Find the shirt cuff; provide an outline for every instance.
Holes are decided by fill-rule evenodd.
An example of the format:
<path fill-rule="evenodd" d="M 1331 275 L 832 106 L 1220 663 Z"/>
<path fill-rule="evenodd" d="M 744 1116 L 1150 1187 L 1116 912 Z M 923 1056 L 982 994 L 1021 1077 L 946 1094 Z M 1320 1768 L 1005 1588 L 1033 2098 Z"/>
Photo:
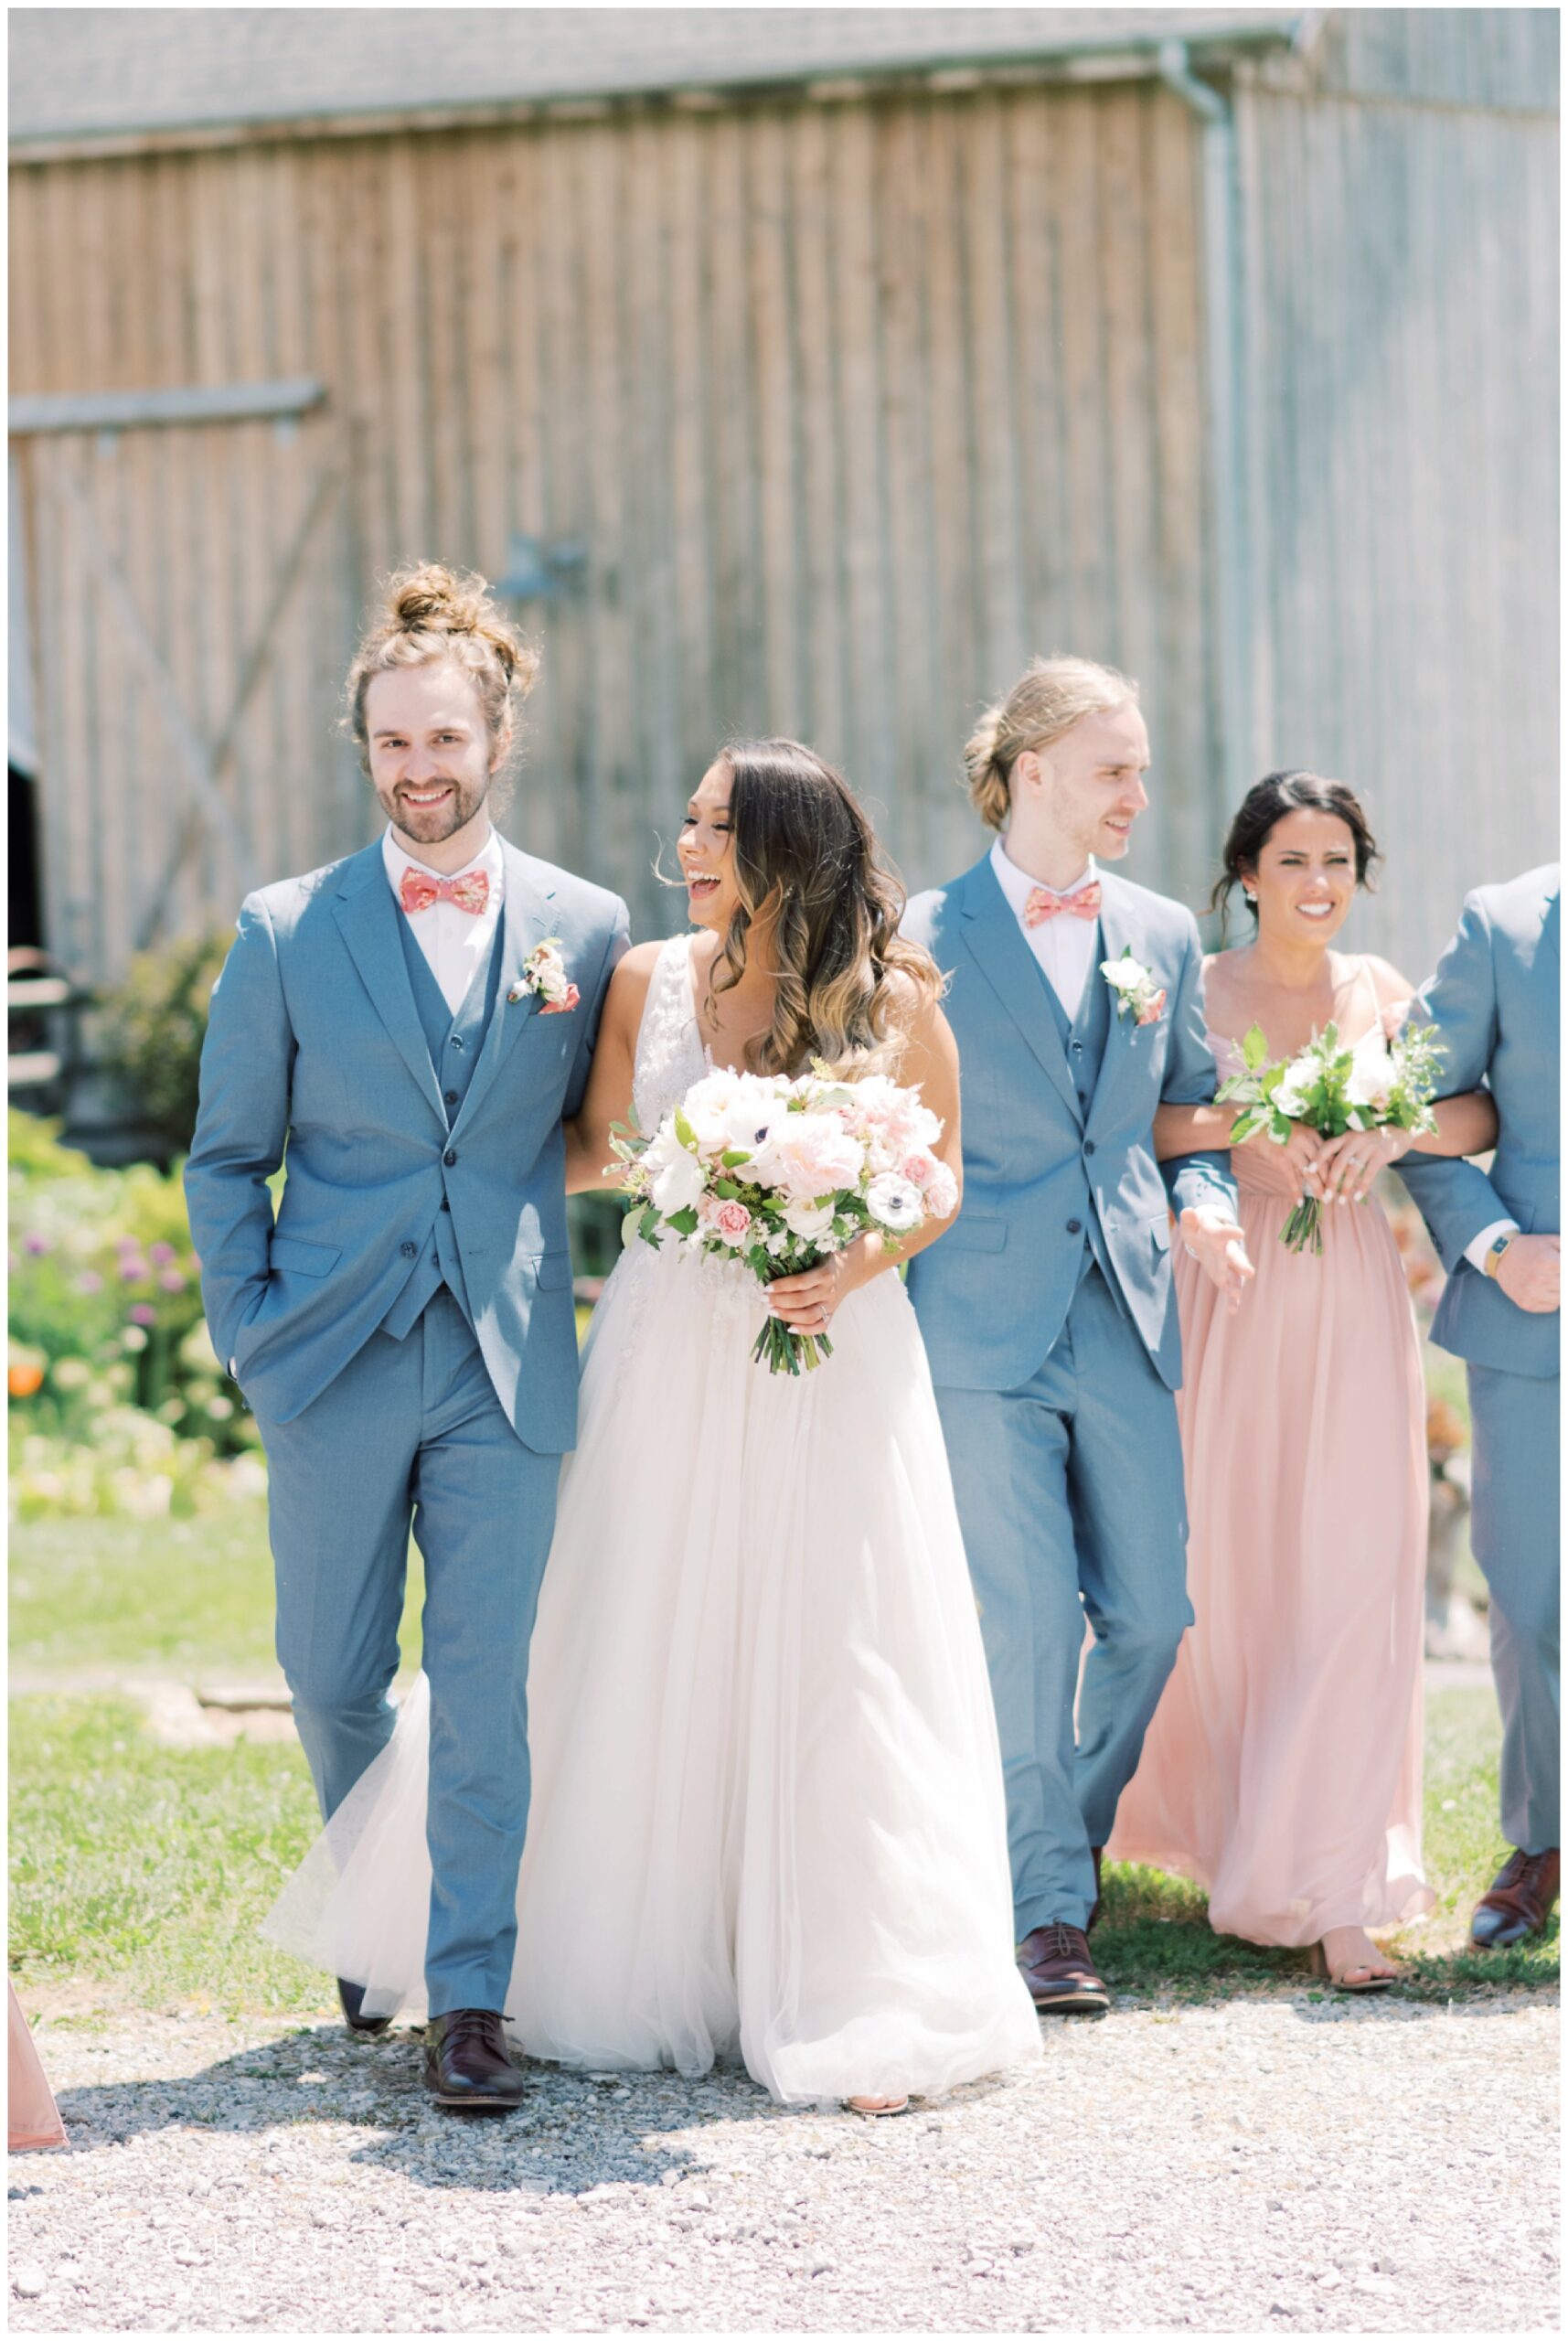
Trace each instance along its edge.
<path fill-rule="evenodd" d="M 1499 1235 L 1518 1232 L 1517 1223 L 1505 1218 L 1493 1222 L 1477 1234 L 1465 1248 L 1464 1256 L 1477 1271 L 1484 1274 L 1487 1254 Z"/>

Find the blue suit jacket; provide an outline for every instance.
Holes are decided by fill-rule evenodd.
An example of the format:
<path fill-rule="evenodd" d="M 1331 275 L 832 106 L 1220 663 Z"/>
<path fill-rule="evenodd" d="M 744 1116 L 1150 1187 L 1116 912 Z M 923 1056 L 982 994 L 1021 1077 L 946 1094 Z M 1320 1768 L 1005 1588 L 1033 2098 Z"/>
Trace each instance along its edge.
<path fill-rule="evenodd" d="M 1152 1119 L 1161 1100 L 1195 1105 L 1213 1099 L 1217 1077 L 1200 1005 L 1200 946 L 1192 914 L 1172 901 L 1102 871 L 1101 935 L 1105 959 L 1129 949 L 1168 993 L 1160 1020 L 1142 1029 L 1113 1010 L 1099 1079 L 1083 1117 L 1062 1042 L 1040 989 L 1042 977 L 987 857 L 960 878 L 910 903 L 902 930 L 930 950 L 951 984 L 944 1006 L 958 1042 L 961 1071 L 964 1201 L 953 1227 L 910 1263 L 909 1284 L 936 1383 L 972 1390 L 1017 1388 L 1039 1368 L 1062 1329 L 1079 1273 L 1083 1236 L 1068 1235 L 1066 1223 L 1095 1214 L 1122 1297 L 1161 1377 L 1172 1390 L 1180 1384 L 1180 1335 L 1171 1276 L 1169 1203 L 1237 1204 L 1227 1153 L 1193 1153 L 1161 1169 L 1153 1153 Z"/>
<path fill-rule="evenodd" d="M 389 1312 L 446 1198 L 477 1337 L 502 1406 L 524 1443 L 539 1453 L 562 1452 L 575 1442 L 577 1352 L 565 1207 L 561 1118 L 581 1104 L 605 986 L 627 939 L 627 912 L 617 897 L 501 843 L 505 871 L 496 1007 L 454 1124 L 448 1117 L 414 999 L 379 840 L 341 862 L 249 895 L 213 997 L 186 1191 L 211 1338 L 254 1404 L 280 1423 L 295 1418 L 354 1356 Z M 528 955 L 546 935 L 557 936 L 581 1002 L 576 1010 L 543 1018 L 536 997 L 507 1000 Z M 283 1163 L 286 1176 L 275 1225 L 267 1180 Z"/>
<path fill-rule="evenodd" d="M 1479 1364 L 1543 1379 L 1559 1371 L 1560 1318 L 1524 1311 L 1464 1258 L 1465 1246 L 1490 1223 L 1507 1217 L 1530 1233 L 1560 1233 L 1560 869 L 1555 863 L 1467 896 L 1456 936 L 1410 1011 L 1413 1023 L 1434 1023 L 1448 1053 L 1443 1071 L 1443 1090 L 1456 1095 L 1488 1083 L 1500 1117 L 1499 1142 L 1489 1174 L 1472 1161 L 1407 1155 L 1396 1168 L 1425 1219 L 1449 1277 L 1432 1330 L 1438 1344 Z"/>

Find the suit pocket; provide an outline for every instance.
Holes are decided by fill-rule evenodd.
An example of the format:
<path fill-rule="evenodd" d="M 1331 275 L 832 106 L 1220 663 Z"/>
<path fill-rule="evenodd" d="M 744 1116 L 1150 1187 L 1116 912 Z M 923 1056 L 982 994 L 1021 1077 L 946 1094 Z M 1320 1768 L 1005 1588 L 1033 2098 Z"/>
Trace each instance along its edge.
<path fill-rule="evenodd" d="M 938 1241 L 945 1247 L 999 1253 L 1006 1245 L 1008 1231 L 1006 1222 L 995 1215 L 972 1214 L 961 1209 L 957 1218 Z"/>
<path fill-rule="evenodd" d="M 270 1244 L 269 1259 L 271 1268 L 317 1278 L 325 1277 L 336 1267 L 341 1256 L 340 1250 L 294 1237 L 274 1235 Z"/>
<path fill-rule="evenodd" d="M 539 1288 L 547 1290 L 560 1288 L 570 1284 L 571 1277 L 571 1265 L 570 1252 L 562 1251 L 541 1256 L 537 1262 L 535 1282 Z"/>
<path fill-rule="evenodd" d="M 1150 1220 L 1149 1224 L 1150 1236 L 1157 1251 L 1168 1253 L 1171 1245 L 1171 1227 L 1168 1212 Z"/>

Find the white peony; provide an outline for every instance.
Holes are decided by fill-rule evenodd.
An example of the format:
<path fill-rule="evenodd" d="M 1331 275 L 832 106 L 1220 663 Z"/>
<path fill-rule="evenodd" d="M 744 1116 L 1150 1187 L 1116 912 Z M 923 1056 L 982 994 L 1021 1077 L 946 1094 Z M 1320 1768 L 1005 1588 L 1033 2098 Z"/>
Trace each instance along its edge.
<path fill-rule="evenodd" d="M 1282 1080 L 1273 1094 L 1272 1104 L 1276 1110 L 1292 1119 L 1300 1118 L 1306 1110 L 1309 1095 L 1317 1077 L 1317 1066 L 1309 1059 L 1298 1057 L 1289 1064 Z"/>
<path fill-rule="evenodd" d="M 1348 1099 L 1358 1106 L 1373 1108 L 1381 1113 L 1387 1113 L 1390 1094 L 1390 1073 L 1386 1064 L 1377 1064 L 1357 1053 L 1353 1058 L 1347 1087 Z"/>
<path fill-rule="evenodd" d="M 677 1145 L 667 1158 L 662 1161 L 653 1176 L 649 1192 L 652 1203 L 666 1217 L 697 1205 L 705 1190 L 705 1171 L 698 1159 Z"/>
<path fill-rule="evenodd" d="M 831 1201 L 820 1204 L 798 1201 L 788 1203 L 782 1214 L 785 1225 L 796 1235 L 806 1241 L 816 1242 L 830 1232 L 835 1213 L 834 1204 Z"/>
<path fill-rule="evenodd" d="M 1101 963 L 1101 973 L 1111 986 L 1121 993 L 1132 994 L 1150 979 L 1147 970 L 1128 955 L 1120 958 Z"/>

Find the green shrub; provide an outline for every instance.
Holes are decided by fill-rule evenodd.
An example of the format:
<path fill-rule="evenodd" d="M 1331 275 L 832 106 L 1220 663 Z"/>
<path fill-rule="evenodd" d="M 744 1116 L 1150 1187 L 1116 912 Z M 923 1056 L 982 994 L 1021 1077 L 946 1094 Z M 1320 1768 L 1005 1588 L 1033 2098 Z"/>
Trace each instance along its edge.
<path fill-rule="evenodd" d="M 188 1150 L 196 1123 L 200 1054 L 207 1028 L 210 995 L 233 938 L 231 932 L 207 932 L 137 956 L 121 987 L 108 999 L 101 1042 L 101 1062 L 126 1085 L 140 1121 L 157 1134 L 173 1154 Z"/>

